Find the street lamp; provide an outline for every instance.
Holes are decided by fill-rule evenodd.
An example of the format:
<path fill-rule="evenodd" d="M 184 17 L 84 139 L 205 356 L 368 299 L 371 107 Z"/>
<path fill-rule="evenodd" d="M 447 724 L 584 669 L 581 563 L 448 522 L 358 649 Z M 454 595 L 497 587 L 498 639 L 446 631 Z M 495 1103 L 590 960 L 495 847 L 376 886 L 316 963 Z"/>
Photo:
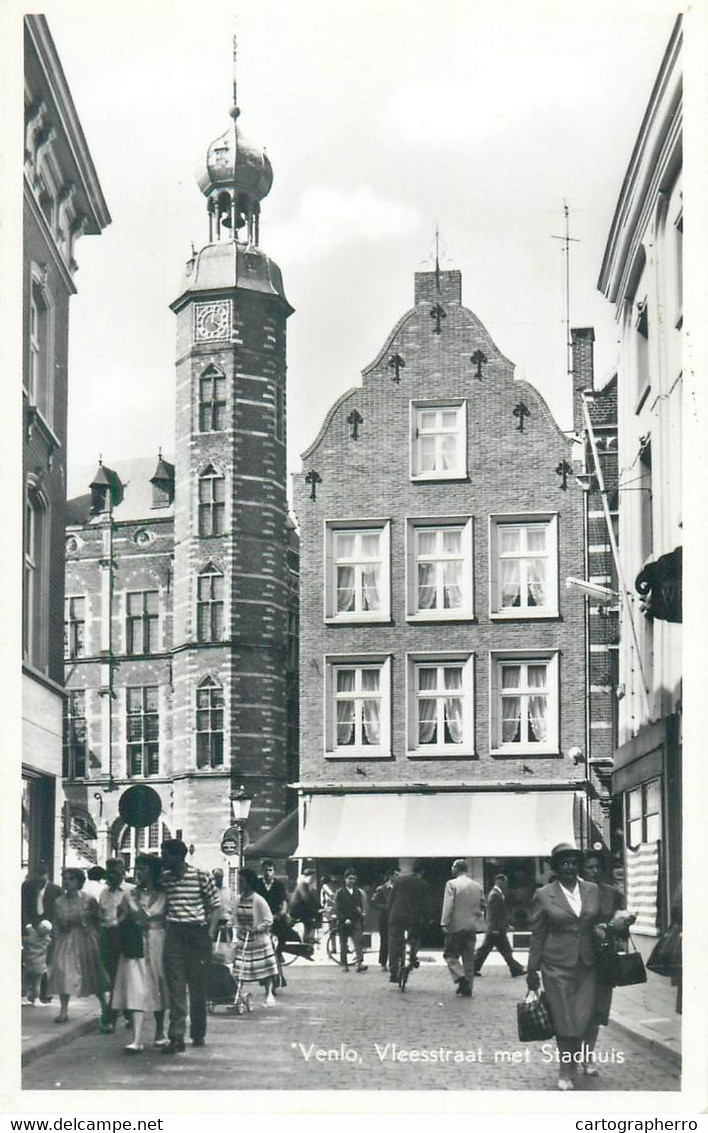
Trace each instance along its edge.
<path fill-rule="evenodd" d="M 242 868 L 244 863 L 244 840 L 245 826 L 248 820 L 253 797 L 247 793 L 243 785 L 242 785 L 237 792 L 231 795 L 231 813 L 232 823 L 238 827 L 239 834 L 238 855 L 239 868 Z"/>

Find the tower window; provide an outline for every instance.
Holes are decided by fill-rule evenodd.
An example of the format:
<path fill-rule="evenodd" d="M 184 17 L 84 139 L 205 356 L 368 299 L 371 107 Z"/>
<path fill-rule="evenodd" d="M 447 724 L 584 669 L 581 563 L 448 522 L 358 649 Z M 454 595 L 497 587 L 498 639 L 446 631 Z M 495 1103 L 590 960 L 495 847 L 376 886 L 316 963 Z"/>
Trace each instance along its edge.
<path fill-rule="evenodd" d="M 200 537 L 207 537 L 222 534 L 224 530 L 225 512 L 225 479 L 210 464 L 199 477 L 198 497 L 199 501 L 198 510 L 198 528 Z"/>
<path fill-rule="evenodd" d="M 219 641 L 223 638 L 224 618 L 224 575 L 211 564 L 200 573 L 197 583 L 197 637 L 199 642 L 210 642 Z"/>
<path fill-rule="evenodd" d="M 209 367 L 201 376 L 199 386 L 199 428 L 201 432 L 220 431 L 226 427 L 226 378 L 213 367 Z"/>
<path fill-rule="evenodd" d="M 198 768 L 218 767 L 223 765 L 224 696 L 222 687 L 212 678 L 207 678 L 201 683 L 196 694 L 196 734 L 197 740 L 196 759 Z"/>

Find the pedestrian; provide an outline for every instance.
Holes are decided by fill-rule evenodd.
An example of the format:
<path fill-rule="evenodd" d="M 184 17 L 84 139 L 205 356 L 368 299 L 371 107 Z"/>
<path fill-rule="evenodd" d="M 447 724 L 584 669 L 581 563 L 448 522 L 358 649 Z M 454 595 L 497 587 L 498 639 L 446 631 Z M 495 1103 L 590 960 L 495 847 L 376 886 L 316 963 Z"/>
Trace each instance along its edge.
<path fill-rule="evenodd" d="M 43 862 L 38 865 L 33 873 L 21 885 L 21 923 L 23 930 L 28 923 L 36 927 L 40 920 L 47 920 L 53 925 L 55 904 L 62 891 L 61 887 L 49 879 L 49 867 Z M 47 1004 L 51 999 L 47 991 L 47 977 L 45 973 L 40 985 L 40 1001 Z M 49 947 L 48 964 L 51 960 L 54 944 L 52 936 Z"/>
<path fill-rule="evenodd" d="M 348 940 L 351 939 L 356 959 L 356 972 L 365 972 L 368 966 L 363 963 L 363 931 L 365 900 L 363 891 L 357 885 L 358 878 L 354 870 L 350 869 L 345 872 L 344 886 L 339 889 L 335 895 L 334 911 L 335 910 L 340 947 L 341 967 L 344 972 L 348 972 L 349 968 L 347 953 Z"/>
<path fill-rule="evenodd" d="M 83 891 L 88 895 L 94 897 L 98 903 L 106 877 L 106 872 L 101 866 L 95 865 L 86 870 L 86 880 Z"/>
<path fill-rule="evenodd" d="M 398 984 L 400 968 L 403 957 L 406 933 L 411 943 L 411 952 L 413 963 L 417 965 L 417 952 L 423 927 L 430 918 L 431 901 L 429 888 L 423 877 L 423 863 L 417 860 L 401 859 L 399 876 L 394 882 L 389 909 L 389 982 Z"/>
<path fill-rule="evenodd" d="M 475 972 L 475 947 L 477 931 L 482 914 L 483 890 L 479 883 L 468 876 L 468 865 L 465 859 L 457 858 L 451 866 L 452 878 L 446 883 L 441 914 L 441 925 L 445 938 L 443 958 L 447 964 L 458 994 L 464 997 L 471 997 Z"/>
<path fill-rule="evenodd" d="M 278 962 L 279 972 L 276 979 L 276 986 L 285 987 L 287 982 L 282 972 L 282 953 L 288 937 L 288 904 L 287 895 L 284 883 L 276 877 L 275 864 L 272 858 L 264 858 L 261 863 L 261 876 L 256 878 L 255 892 L 265 900 L 270 910 L 273 919 L 271 931 L 276 940 L 276 955 Z"/>
<path fill-rule="evenodd" d="M 142 1037 L 145 1012 L 154 1012 L 155 1026 L 154 1047 L 165 1047 L 168 1042 L 164 1033 L 164 1018 L 167 1005 L 167 988 L 164 971 L 164 952 L 166 896 L 160 884 L 161 862 L 156 855 L 139 854 L 135 863 L 136 887 L 125 893 L 118 911 L 118 917 L 121 954 L 116 975 L 112 1004 L 115 1009 L 129 1011 L 133 1029 L 133 1040 L 124 1048 L 128 1055 L 141 1054 L 144 1049 Z"/>
<path fill-rule="evenodd" d="M 255 871 L 243 867 L 239 872 L 239 899 L 236 911 L 237 941 L 234 969 L 237 979 L 241 982 L 259 982 L 265 989 L 265 1004 L 270 1007 L 275 1005 L 274 986 L 278 971 L 278 964 L 271 936 L 273 915 L 266 900 L 256 890 L 259 879 Z"/>
<path fill-rule="evenodd" d="M 84 871 L 77 868 L 69 868 L 63 871 L 63 891 L 56 900 L 54 910 L 55 946 L 48 973 L 48 992 L 60 996 L 60 1012 L 54 1021 L 60 1024 L 67 1023 L 70 996 L 81 998 L 96 995 L 101 1006 L 101 1030 L 107 1030 L 107 975 L 101 963 L 98 929 L 99 919 L 98 907 L 95 899 L 81 892 L 85 879 Z"/>
<path fill-rule="evenodd" d="M 563 1091 L 575 1089 L 574 1072 L 585 1073 L 592 1060 L 586 1060 L 585 1045 L 594 1028 L 596 988 L 595 958 L 597 941 L 602 939 L 600 897 L 597 885 L 578 879 L 583 853 L 567 843 L 560 843 L 553 848 L 549 861 L 556 879 L 535 892 L 531 912 L 531 940 L 528 962 L 527 987 L 535 992 L 540 988 L 539 969 L 541 974 L 556 1037 L 559 1068 L 558 1088 Z"/>
<path fill-rule="evenodd" d="M 386 971 L 388 966 L 388 937 L 389 907 L 394 881 L 398 874 L 398 869 L 389 869 L 386 874 L 384 882 L 375 889 L 371 899 L 371 906 L 378 911 L 379 952 L 378 959 L 381 970 Z"/>
<path fill-rule="evenodd" d="M 230 889 L 224 886 L 224 869 L 217 867 L 212 870 L 212 875 L 221 907 L 218 927 L 220 940 L 232 941 L 235 908 L 235 900 L 234 895 Z"/>
<path fill-rule="evenodd" d="M 340 886 L 335 875 L 331 874 L 324 881 L 321 887 L 319 897 L 322 920 L 327 939 L 332 938 L 333 955 L 336 959 L 336 916 L 334 908 L 336 893 Z"/>
<path fill-rule="evenodd" d="M 118 1013 L 114 1008 L 112 1002 L 112 994 L 121 952 L 118 925 L 118 909 L 124 896 L 132 887 L 125 879 L 125 864 L 122 858 L 114 858 L 107 859 L 105 867 L 105 883 L 101 890 L 98 900 L 99 916 L 99 935 L 102 964 L 108 976 L 109 984 L 109 997 L 108 1017 L 106 1024 L 106 1031 L 114 1030 Z"/>
<path fill-rule="evenodd" d="M 187 990 L 189 995 L 190 1036 L 194 1047 L 204 1047 L 207 1024 L 207 968 L 211 960 L 212 943 L 216 936 L 222 907 L 211 875 L 187 864 L 187 845 L 181 839 L 168 839 L 162 843 L 162 883 L 167 899 L 164 966 L 170 1016 L 168 1033 L 169 1041 L 162 1051 L 166 1056 L 184 1052 L 187 1009 Z"/>
<path fill-rule="evenodd" d="M 510 926 L 507 901 L 508 887 L 508 880 L 505 874 L 499 874 L 494 877 L 493 886 L 487 897 L 486 912 L 487 930 L 483 941 L 475 956 L 475 975 L 479 976 L 483 965 L 490 952 L 495 949 L 500 953 L 508 966 L 511 977 L 515 978 L 525 974 L 526 970 L 523 965 L 514 959 L 512 947 L 508 937 L 508 930 Z"/>
<path fill-rule="evenodd" d="M 320 922 L 320 907 L 315 878 L 315 870 L 311 867 L 305 867 L 299 877 L 289 905 L 289 914 L 294 922 L 301 922 L 303 926 L 303 938 L 306 943 L 314 944 L 316 927 Z"/>
<path fill-rule="evenodd" d="M 30 923 L 25 926 L 22 941 L 22 959 L 23 993 L 28 1003 L 34 1006 L 36 1001 L 41 996 L 41 985 L 47 974 L 49 951 L 52 939 L 52 923 L 48 920 L 42 919 L 35 926 Z"/>
<path fill-rule="evenodd" d="M 624 894 L 619 888 L 604 881 L 607 869 L 605 857 L 601 851 L 590 851 L 585 854 L 582 874 L 586 881 L 596 884 L 599 891 L 601 915 L 606 931 L 618 941 L 627 940 L 630 925 L 636 920 L 635 916 L 627 912 Z M 613 986 L 604 980 L 600 971 L 596 971 L 596 996 L 594 1021 L 584 1038 L 587 1051 L 594 1052 L 600 1025 L 608 1025 L 612 1002 Z M 584 1064 L 584 1071 L 587 1076 L 597 1076 L 599 1072 L 589 1057 Z"/>

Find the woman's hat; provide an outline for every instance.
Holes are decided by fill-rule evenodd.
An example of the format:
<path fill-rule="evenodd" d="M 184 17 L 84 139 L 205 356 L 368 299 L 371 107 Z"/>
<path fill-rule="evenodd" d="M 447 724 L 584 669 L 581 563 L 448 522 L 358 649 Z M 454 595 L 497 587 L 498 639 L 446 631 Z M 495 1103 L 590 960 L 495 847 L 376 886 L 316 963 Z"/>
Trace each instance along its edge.
<path fill-rule="evenodd" d="M 554 865 L 556 859 L 562 856 L 573 856 L 577 858 L 579 863 L 583 861 L 584 857 L 583 852 L 569 843 L 560 843 L 553 848 L 550 855 L 550 864 L 553 869 Z"/>

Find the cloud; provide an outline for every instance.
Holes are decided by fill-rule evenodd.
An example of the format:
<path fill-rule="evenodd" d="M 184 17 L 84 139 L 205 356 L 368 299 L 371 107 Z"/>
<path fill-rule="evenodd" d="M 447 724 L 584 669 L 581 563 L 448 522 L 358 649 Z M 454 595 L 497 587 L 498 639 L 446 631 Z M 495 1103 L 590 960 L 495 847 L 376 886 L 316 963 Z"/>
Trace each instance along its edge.
<path fill-rule="evenodd" d="M 320 186 L 308 189 L 303 193 L 294 216 L 285 221 L 268 223 L 268 247 L 278 260 L 280 254 L 289 266 L 299 262 L 323 258 L 334 250 L 352 242 L 359 244 L 401 239 L 420 228 L 422 219 L 418 210 L 410 205 L 377 197 L 371 189 L 364 187 L 348 190 Z"/>

